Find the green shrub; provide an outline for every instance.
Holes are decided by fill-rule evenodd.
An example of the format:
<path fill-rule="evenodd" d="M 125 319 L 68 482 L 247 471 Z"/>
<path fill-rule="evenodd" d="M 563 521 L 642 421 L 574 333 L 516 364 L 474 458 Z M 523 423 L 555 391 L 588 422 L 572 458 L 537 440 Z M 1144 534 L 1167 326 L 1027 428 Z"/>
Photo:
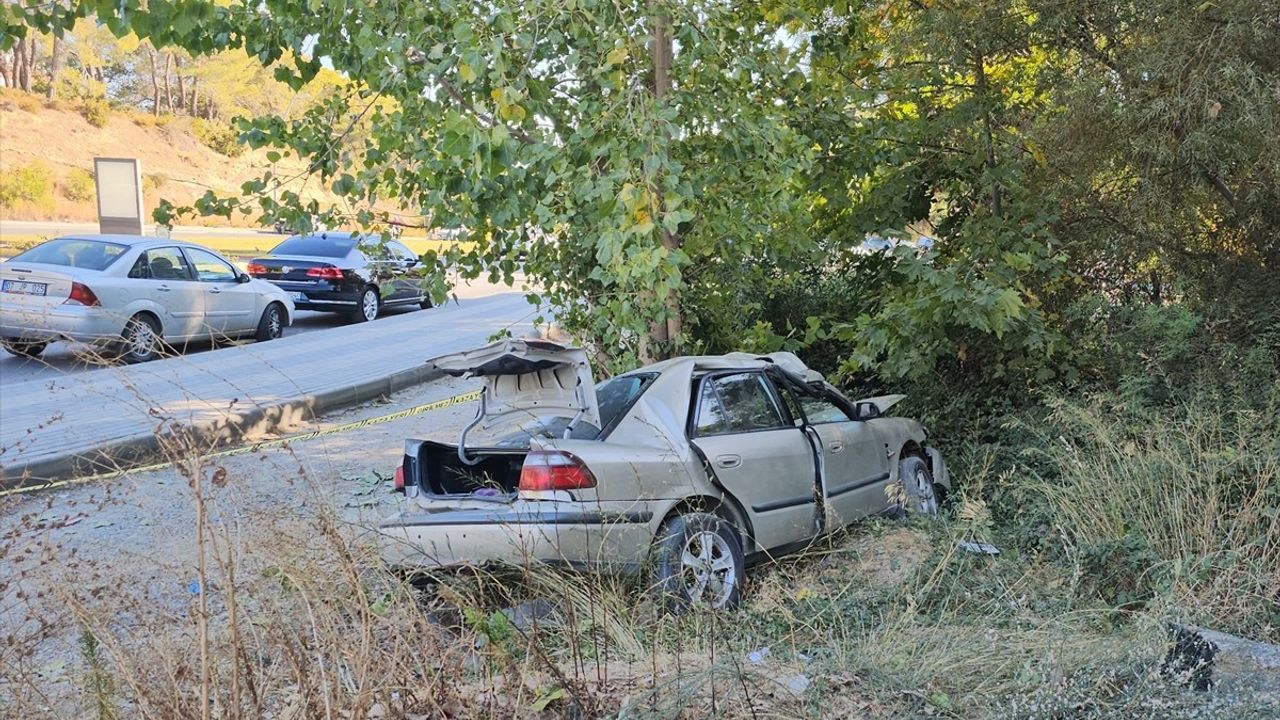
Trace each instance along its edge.
<path fill-rule="evenodd" d="M 0 207 L 12 208 L 21 203 L 27 203 L 43 211 L 52 211 L 54 202 L 54 184 L 52 172 L 47 165 L 37 161 L 0 172 Z"/>
<path fill-rule="evenodd" d="M 87 170 L 77 168 L 70 171 L 63 182 L 62 193 L 68 200 L 79 202 L 86 202 L 95 198 L 95 185 L 93 173 Z"/>
<path fill-rule="evenodd" d="M 215 122 L 197 118 L 193 123 L 193 131 L 198 140 L 211 149 L 220 154 L 230 157 L 238 157 L 246 150 L 245 146 L 240 143 L 238 135 L 231 127 Z"/>
<path fill-rule="evenodd" d="M 111 115 L 111 109 L 107 101 L 101 98 L 89 98 L 84 100 L 80 108 L 80 112 L 86 120 L 88 122 L 95 127 L 102 128 L 106 126 L 110 119 Z"/>

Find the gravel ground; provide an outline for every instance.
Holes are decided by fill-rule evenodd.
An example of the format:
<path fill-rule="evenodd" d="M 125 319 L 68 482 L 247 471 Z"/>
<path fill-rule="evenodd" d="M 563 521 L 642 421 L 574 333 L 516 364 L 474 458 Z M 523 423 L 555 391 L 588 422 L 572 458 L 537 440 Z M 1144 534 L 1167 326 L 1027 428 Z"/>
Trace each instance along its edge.
<path fill-rule="evenodd" d="M 189 611 L 197 565 L 195 493 L 179 469 L 171 467 L 78 485 L 0 498 L 0 629 L 0 700 L 3 696 L 3 676 L 20 665 L 24 672 L 34 671 L 48 683 L 51 696 L 75 692 L 72 669 L 78 661 L 79 626 L 74 611 L 77 603 L 93 604 L 125 587 L 132 603 L 140 594 L 147 602 L 181 616 Z M 305 544 L 316 513 L 333 508 L 348 532 L 361 533 L 393 510 L 400 497 L 388 491 L 406 437 L 453 438 L 474 413 L 474 403 L 463 403 L 401 419 L 204 463 L 209 528 L 224 531 L 221 542 L 243 547 L 269 538 L 292 537 Z M 368 404 L 290 428 L 288 434 L 333 427 L 450 397 L 478 388 L 475 382 L 444 380 L 407 390 L 386 401 Z M 11 648 L 21 643 L 36 651 L 26 657 Z M 119 621 L 129 623 L 127 611 Z"/>

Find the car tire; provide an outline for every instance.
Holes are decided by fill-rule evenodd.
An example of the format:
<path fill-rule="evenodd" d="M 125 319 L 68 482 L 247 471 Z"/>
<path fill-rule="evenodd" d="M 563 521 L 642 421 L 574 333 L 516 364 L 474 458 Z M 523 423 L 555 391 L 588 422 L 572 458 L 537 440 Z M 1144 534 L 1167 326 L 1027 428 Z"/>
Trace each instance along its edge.
<path fill-rule="evenodd" d="M 38 357 L 48 346 L 48 342 L 32 341 L 24 341 L 6 338 L 1 343 L 6 351 L 12 355 L 28 359 L 33 359 Z"/>
<path fill-rule="evenodd" d="M 419 304 L 420 308 L 424 310 L 429 309 L 433 307 L 433 303 L 429 295 L 424 297 Z"/>
<path fill-rule="evenodd" d="M 938 514 L 939 502 L 928 460 L 917 455 L 911 455 L 902 458 L 899 463 L 899 480 L 905 503 L 900 509 L 906 513 L 933 516 Z"/>
<path fill-rule="evenodd" d="M 357 323 L 371 321 L 376 318 L 381 304 L 379 294 L 376 288 L 369 285 L 361 294 L 351 315 L 351 320 Z"/>
<path fill-rule="evenodd" d="M 745 563 L 738 534 L 729 522 L 713 514 L 693 512 L 676 515 L 663 523 L 654 542 L 652 560 L 652 585 L 662 611 L 677 614 L 696 608 L 716 610 L 733 609 L 741 601 L 741 588 L 745 573 Z"/>
<path fill-rule="evenodd" d="M 161 332 L 157 321 L 149 316 L 142 314 L 137 314 L 129 320 L 124 329 L 120 346 L 120 356 L 126 363 L 141 363 L 153 360 L 160 356 L 162 348 Z"/>
<path fill-rule="evenodd" d="M 259 343 L 282 337 L 286 318 L 285 312 L 280 304 L 272 302 L 266 307 L 258 325 L 255 338 Z"/>

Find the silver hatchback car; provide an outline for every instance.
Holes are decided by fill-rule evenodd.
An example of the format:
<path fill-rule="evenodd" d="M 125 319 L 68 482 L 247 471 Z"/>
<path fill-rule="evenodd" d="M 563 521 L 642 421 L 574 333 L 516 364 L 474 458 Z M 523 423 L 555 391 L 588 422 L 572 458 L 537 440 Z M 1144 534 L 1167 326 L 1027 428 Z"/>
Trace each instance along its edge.
<path fill-rule="evenodd" d="M 0 265 L 0 344 L 13 355 L 38 357 L 51 341 L 66 340 L 113 345 L 127 361 L 140 362 L 157 357 L 164 343 L 173 344 L 199 339 L 253 337 L 262 341 L 280 337 L 293 318 L 294 306 L 287 293 L 264 281 L 252 279 L 210 248 L 162 238 L 118 235 L 88 235 L 57 238 L 28 249 Z"/>
<path fill-rule="evenodd" d="M 479 411 L 456 444 L 409 439 L 396 482 L 406 493 L 402 511 L 381 523 L 385 558 L 395 566 L 424 567 L 537 562 L 620 572 L 649 572 L 662 598 L 674 609 L 692 606 L 723 608 L 737 603 L 746 565 L 790 552 L 867 515 L 900 508 L 932 515 L 951 484 L 945 463 L 917 421 L 884 414 L 902 395 L 851 402 L 791 353 L 678 357 L 594 384 L 584 351 L 535 340 L 506 340 L 476 350 L 437 358 L 433 364 L 448 374 L 484 378 Z M 466 441 L 475 429 L 509 423 L 526 419 L 522 429 L 481 448 Z"/>

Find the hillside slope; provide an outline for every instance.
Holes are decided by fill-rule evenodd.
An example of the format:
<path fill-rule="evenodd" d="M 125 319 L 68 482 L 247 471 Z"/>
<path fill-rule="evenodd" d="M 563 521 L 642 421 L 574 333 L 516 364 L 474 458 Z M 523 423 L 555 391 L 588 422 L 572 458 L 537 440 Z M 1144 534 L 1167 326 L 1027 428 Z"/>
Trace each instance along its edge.
<path fill-rule="evenodd" d="M 162 198 L 184 205 L 210 189 L 220 193 L 234 193 L 244 181 L 259 176 L 269 165 L 264 152 L 247 150 L 235 159 L 214 151 L 195 137 L 192 118 L 168 116 L 157 117 L 128 111 L 112 111 L 103 128 L 93 126 L 70 103 L 46 103 L 31 96 L 5 92 L 0 97 L 0 172 L 10 173 L 33 164 L 47 168 L 54 180 L 52 205 L 20 200 L 0 209 L 0 216 L 10 219 L 79 221 L 96 220 L 96 208 L 93 198 L 73 200 L 76 192 L 69 190 L 76 170 L 92 171 L 94 157 L 138 157 L 144 178 L 144 201 L 148 214 Z M 307 197 L 324 196 L 315 179 L 306 185 L 299 181 L 292 187 Z M 303 167 L 296 161 L 282 161 L 277 170 L 283 175 L 295 174 Z"/>

